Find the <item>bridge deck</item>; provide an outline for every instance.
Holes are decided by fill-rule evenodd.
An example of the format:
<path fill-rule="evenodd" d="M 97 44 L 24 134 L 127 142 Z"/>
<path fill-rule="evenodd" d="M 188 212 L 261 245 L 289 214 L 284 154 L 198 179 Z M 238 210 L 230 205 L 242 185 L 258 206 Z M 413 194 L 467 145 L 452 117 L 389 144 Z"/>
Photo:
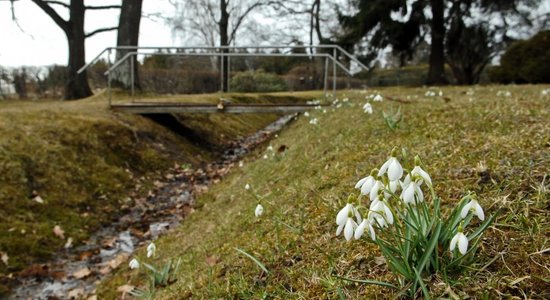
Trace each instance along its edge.
<path fill-rule="evenodd" d="M 287 114 L 302 112 L 315 108 L 318 104 L 254 104 L 232 103 L 220 103 L 216 104 L 208 103 L 166 103 L 144 102 L 138 103 L 114 104 L 110 107 L 116 111 L 137 114 L 150 114 L 173 113 L 232 113 L 236 114 L 245 113 L 264 113 Z"/>

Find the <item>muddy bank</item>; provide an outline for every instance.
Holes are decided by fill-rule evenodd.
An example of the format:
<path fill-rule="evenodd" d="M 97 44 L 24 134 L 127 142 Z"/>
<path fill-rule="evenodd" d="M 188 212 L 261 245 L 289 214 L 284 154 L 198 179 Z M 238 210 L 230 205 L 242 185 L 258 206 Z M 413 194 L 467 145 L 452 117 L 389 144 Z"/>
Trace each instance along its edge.
<path fill-rule="evenodd" d="M 33 265 L 17 274 L 18 285 L 7 299 L 87 299 L 95 294 L 95 288 L 98 282 L 128 260 L 132 253 L 141 245 L 145 244 L 178 225 L 184 218 L 196 208 L 194 196 L 208 189 L 209 185 L 218 181 L 232 168 L 236 166 L 241 158 L 257 146 L 270 138 L 293 119 L 294 114 L 283 117 L 247 138 L 232 142 L 223 152 L 219 160 L 198 169 L 192 169 L 176 165 L 165 174 L 163 179 L 154 182 L 155 188 L 146 195 L 141 195 L 134 198 L 132 207 L 122 208 L 118 218 L 108 226 L 95 233 L 84 245 L 74 248 L 68 245 L 64 252 L 49 263 Z"/>

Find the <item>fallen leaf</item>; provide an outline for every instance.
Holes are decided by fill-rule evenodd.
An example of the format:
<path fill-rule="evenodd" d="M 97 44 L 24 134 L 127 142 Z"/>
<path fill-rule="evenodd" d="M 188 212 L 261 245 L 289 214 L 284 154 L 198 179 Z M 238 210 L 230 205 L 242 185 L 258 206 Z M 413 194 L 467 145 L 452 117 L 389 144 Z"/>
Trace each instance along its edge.
<path fill-rule="evenodd" d="M 105 266 L 99 270 L 99 273 L 103 275 L 105 275 L 109 274 L 112 270 L 110 266 Z"/>
<path fill-rule="evenodd" d="M 121 285 L 123 286 L 119 286 L 117 289 L 118 292 L 122 292 L 122 297 L 124 298 L 126 294 L 127 294 L 134 290 L 134 286 L 130 285 Z"/>
<path fill-rule="evenodd" d="M 73 277 L 75 277 L 77 279 L 81 279 L 90 275 L 91 273 L 90 269 L 86 267 L 85 267 L 73 273 Z"/>
<path fill-rule="evenodd" d="M 0 252 L 1 259 L 3 263 L 4 263 L 7 267 L 8 265 L 9 255 L 8 257 L 7 253 L 3 252 Z"/>
<path fill-rule="evenodd" d="M 62 239 L 65 239 L 64 235 L 64 231 L 59 225 L 55 225 L 57 226 L 54 226 L 53 230 L 54 234 Z"/>
<path fill-rule="evenodd" d="M 68 292 L 67 297 L 67 298 L 72 299 L 80 299 L 85 293 L 84 289 L 80 288 L 79 288 L 72 290 Z"/>
<path fill-rule="evenodd" d="M 41 204 L 44 204 L 44 200 L 39 196 L 37 196 L 33 198 L 34 201 Z"/>
<path fill-rule="evenodd" d="M 72 246 L 73 240 L 70 236 L 67 240 L 66 244 L 64 246 L 65 249 L 71 248 Z"/>
<path fill-rule="evenodd" d="M 205 260 L 206 260 L 206 262 L 209 266 L 213 266 L 217 264 L 219 260 L 219 258 L 214 255 L 210 256 L 207 256 Z"/>
<path fill-rule="evenodd" d="M 114 245 L 118 239 L 118 237 L 114 236 L 116 237 L 113 237 L 106 239 L 102 241 L 102 246 L 106 248 L 113 248 L 114 246 Z"/>
<path fill-rule="evenodd" d="M 128 260 L 129 256 L 130 255 L 126 253 L 122 253 L 117 256 L 112 260 L 108 262 L 108 265 L 113 269 L 115 269 L 121 264 Z"/>
<path fill-rule="evenodd" d="M 377 256 L 379 257 L 374 257 L 374 260 L 375 264 L 379 266 L 386 263 L 386 260 L 384 256 Z"/>

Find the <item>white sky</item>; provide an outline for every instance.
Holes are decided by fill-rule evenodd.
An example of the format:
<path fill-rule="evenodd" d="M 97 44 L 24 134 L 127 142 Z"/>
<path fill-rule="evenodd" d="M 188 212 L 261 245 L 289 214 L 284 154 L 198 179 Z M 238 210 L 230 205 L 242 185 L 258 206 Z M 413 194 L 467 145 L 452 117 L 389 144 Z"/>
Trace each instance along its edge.
<path fill-rule="evenodd" d="M 67 40 L 62 30 L 54 23 L 52 19 L 48 16 L 30 0 L 20 0 L 15 3 L 16 16 L 20 25 L 24 32 L 19 29 L 12 19 L 9 1 L 0 0 L 0 66 L 6 67 L 27 66 L 39 66 L 56 64 L 61 65 L 66 65 L 68 60 L 68 51 Z M 144 46 L 174 46 L 171 30 L 161 22 L 154 22 L 147 18 L 141 18 L 139 45 Z M 86 11 L 85 28 L 87 33 L 99 28 L 118 26 L 119 9 L 109 10 L 90 10 Z M 86 39 L 86 57 L 89 62 L 106 47 L 116 46 L 116 31 L 100 33 Z M 143 12 L 157 12 L 168 6 L 164 0 L 143 0 Z M 96 5 L 119 4 L 120 0 L 87 0 L 85 5 Z M 63 12 L 64 8 L 58 8 L 58 12 Z"/>

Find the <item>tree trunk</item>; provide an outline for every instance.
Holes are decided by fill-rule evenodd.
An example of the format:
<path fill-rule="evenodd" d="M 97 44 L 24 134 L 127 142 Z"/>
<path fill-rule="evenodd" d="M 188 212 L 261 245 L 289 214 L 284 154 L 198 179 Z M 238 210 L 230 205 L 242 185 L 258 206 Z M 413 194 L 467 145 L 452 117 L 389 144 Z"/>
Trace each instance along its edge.
<path fill-rule="evenodd" d="M 45 12 L 64 32 L 68 40 L 69 57 L 67 69 L 67 82 L 65 88 L 65 94 L 64 98 L 67 100 L 81 99 L 92 95 L 88 82 L 87 71 L 77 74 L 78 69 L 85 65 L 85 44 L 84 21 L 85 11 L 84 0 L 71 0 L 69 8 L 69 21 L 65 21 L 48 3 L 50 1 L 38 0 L 32 0 L 35 4 Z"/>
<path fill-rule="evenodd" d="M 120 13 L 117 40 L 117 46 L 137 46 L 138 44 L 139 32 L 143 0 L 123 0 Z M 135 88 L 141 89 L 140 80 L 139 81 L 137 56 L 133 55 L 130 59 L 126 59 L 124 63 L 114 70 L 113 75 L 113 85 L 126 89 L 130 89 L 132 87 L 131 66 L 131 60 L 133 60 L 133 83 Z M 116 53 L 116 62 L 130 52 L 134 52 L 134 50 L 123 50 L 119 49 Z"/>
<path fill-rule="evenodd" d="M 69 49 L 68 74 L 68 82 L 66 83 L 65 94 L 65 99 L 68 100 L 81 99 L 92 95 L 88 82 L 87 72 L 85 71 L 79 74 L 77 73 L 78 69 L 85 65 L 85 41 L 84 24 L 85 8 L 83 0 L 72 0 L 70 6 L 70 19 L 68 23 L 68 30 L 65 31 L 67 37 Z"/>
<path fill-rule="evenodd" d="M 221 14 L 219 23 L 220 37 L 220 46 L 229 46 L 229 36 L 228 32 L 229 14 L 227 8 L 228 0 L 220 0 L 220 8 Z M 228 64 L 228 60 L 225 56 L 221 58 L 221 67 L 220 72 L 222 73 L 221 78 L 222 76 L 222 92 L 228 92 L 229 77 L 228 70 L 229 72 Z M 224 53 L 228 53 L 228 49 L 223 49 L 222 52 Z"/>
<path fill-rule="evenodd" d="M 445 60 L 444 55 L 444 38 L 445 34 L 444 19 L 444 0 L 431 0 L 432 17 L 431 26 L 431 48 L 429 62 L 429 71 L 427 80 L 427 84 L 432 85 L 442 85 L 448 83 L 445 77 L 445 73 L 444 64 Z"/>

